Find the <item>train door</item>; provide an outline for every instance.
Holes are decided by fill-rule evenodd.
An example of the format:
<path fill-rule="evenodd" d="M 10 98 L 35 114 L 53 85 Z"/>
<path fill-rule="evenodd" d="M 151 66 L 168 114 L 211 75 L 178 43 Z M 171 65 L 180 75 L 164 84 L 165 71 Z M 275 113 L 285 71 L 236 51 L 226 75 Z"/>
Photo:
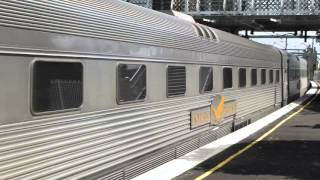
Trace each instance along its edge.
<path fill-rule="evenodd" d="M 301 58 L 299 58 L 300 60 L 300 97 L 303 96 L 306 92 L 308 88 L 309 83 L 308 79 L 307 70 L 307 61 L 305 59 Z"/>
<path fill-rule="evenodd" d="M 300 96 L 300 85 L 301 87 L 300 78 L 300 64 L 299 60 L 296 56 L 289 54 L 288 57 L 288 102 L 291 102 L 299 98 Z"/>
<path fill-rule="evenodd" d="M 281 92 L 282 102 L 282 106 L 285 106 L 287 104 L 288 100 L 288 74 L 287 76 L 288 70 L 288 56 L 286 52 L 284 51 L 280 51 L 281 59 L 281 67 L 280 76 Z"/>

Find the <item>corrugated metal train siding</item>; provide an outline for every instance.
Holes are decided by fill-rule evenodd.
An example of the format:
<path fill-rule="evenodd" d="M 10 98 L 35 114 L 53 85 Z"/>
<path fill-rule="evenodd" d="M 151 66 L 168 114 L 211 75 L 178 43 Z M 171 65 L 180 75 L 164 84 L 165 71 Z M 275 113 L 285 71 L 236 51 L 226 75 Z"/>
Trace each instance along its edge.
<path fill-rule="evenodd" d="M 196 149 L 200 147 L 199 139 L 193 139 L 195 140 L 191 140 L 181 145 L 176 148 L 176 158 L 180 157 L 186 154 L 191 151 Z"/>
<path fill-rule="evenodd" d="M 0 177 L 4 178 L 19 179 L 69 179 L 80 178 L 95 174 L 100 171 L 104 171 L 131 160 L 182 141 L 209 130 L 208 125 L 194 130 L 190 130 L 190 110 L 209 105 L 209 96 L 198 96 L 200 97 L 185 98 L 168 102 L 156 103 L 143 108 L 125 108 L 107 112 L 103 114 L 93 115 L 87 117 L 69 118 L 58 120 L 52 119 L 19 124 L 15 124 L 0 126 Z M 251 88 L 244 91 L 238 90 L 226 93 L 226 100 L 239 99 L 238 104 L 238 117 L 266 108 L 274 104 L 274 87 L 262 89 L 255 93 L 254 92 L 261 88 Z M 176 152 L 175 156 L 178 157 L 208 142 L 231 132 L 231 124 L 229 123 L 215 132 L 176 147 Z M 141 166 L 137 164 L 125 170 L 125 177 L 133 177 L 142 172 L 148 170 L 148 162 L 145 167 L 142 162 Z M 158 160 L 150 161 L 152 167 L 165 162 L 157 162 L 162 159 L 158 157 Z M 111 176 L 120 177 L 120 174 L 116 173 Z M 170 160 L 172 155 L 168 155 L 165 159 Z M 252 96 L 258 97 L 252 101 Z"/>
<path fill-rule="evenodd" d="M 137 176 L 138 175 L 148 171 L 163 164 L 176 158 L 176 153 L 174 148 L 170 149 L 168 149 L 165 153 L 161 153 L 147 159 L 146 160 L 135 163 L 129 167 L 124 169 L 125 179 L 130 179 Z"/>
<path fill-rule="evenodd" d="M 97 179 L 99 180 L 115 180 L 124 179 L 124 172 L 122 170 L 118 170 L 120 171 L 113 172 L 109 174 L 107 175 L 109 176 L 105 176 L 102 178 Z M 87 178 L 83 178 L 84 180 Z"/>
<path fill-rule="evenodd" d="M 275 61 L 270 55 L 280 57 L 279 53 L 273 49 L 244 39 L 218 31 L 217 34 L 225 37 L 218 42 L 209 41 L 199 38 L 193 28 L 191 23 L 157 12 L 114 0 L 102 1 L 64 1 L 60 0 L 48 1 L 44 0 L 30 1 L 2 0 L 0 3 L 0 26 L 2 26 L 48 32 L 82 36 L 96 38 L 137 43 L 195 51 L 228 55 L 252 59 L 271 61 Z M 229 40 L 233 38 L 237 39 L 237 43 L 230 43 Z"/>
<path fill-rule="evenodd" d="M 217 139 L 217 134 L 215 130 L 211 130 L 213 131 L 210 131 L 204 135 L 200 137 L 200 144 L 199 142 L 200 147 L 213 141 Z"/>

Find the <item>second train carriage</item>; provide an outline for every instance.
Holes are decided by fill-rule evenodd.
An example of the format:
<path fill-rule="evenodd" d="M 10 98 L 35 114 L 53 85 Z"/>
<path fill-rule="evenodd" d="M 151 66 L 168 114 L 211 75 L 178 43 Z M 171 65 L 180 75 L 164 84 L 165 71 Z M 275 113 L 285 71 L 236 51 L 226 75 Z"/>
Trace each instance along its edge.
<path fill-rule="evenodd" d="M 129 179 L 150 169 L 180 156 L 252 122 L 286 103 L 291 91 L 288 87 L 287 72 L 292 72 L 287 64 L 288 55 L 273 47 L 260 44 L 208 27 L 184 21 L 171 16 L 115 0 L 101 1 L 19 1 L 7 0 L 0 2 L 1 13 L 0 24 L 0 81 L 2 85 L 0 91 L 0 177 L 14 179 L 94 179 L 103 176 L 107 179 Z"/>
<path fill-rule="evenodd" d="M 300 57 L 299 59 L 300 63 L 300 97 L 304 95 L 305 95 L 305 94 L 310 86 L 309 86 L 310 84 L 308 76 L 308 69 L 307 60 L 303 58 Z M 310 71 L 312 71 L 311 69 Z"/>
<path fill-rule="evenodd" d="M 288 102 L 291 102 L 304 95 L 309 85 L 307 74 L 307 62 L 306 60 L 302 58 L 298 58 L 298 57 L 292 54 L 288 54 L 288 61 L 287 59 L 288 65 Z"/>

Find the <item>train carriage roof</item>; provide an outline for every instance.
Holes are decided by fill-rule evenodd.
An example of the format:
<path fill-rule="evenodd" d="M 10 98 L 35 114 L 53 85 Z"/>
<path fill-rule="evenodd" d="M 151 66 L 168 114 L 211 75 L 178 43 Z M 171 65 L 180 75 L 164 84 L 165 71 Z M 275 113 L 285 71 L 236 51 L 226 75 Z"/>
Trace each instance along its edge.
<path fill-rule="evenodd" d="M 58 0 L 31 0 L 25 1 L 5 0 L 0 2 L 1 15 L 0 22 L 0 26 L 19 28 L 41 31 L 59 33 L 111 40 L 121 41 L 173 48 L 208 53 L 221 54 L 240 57 L 258 59 L 265 59 L 271 56 L 279 56 L 278 52 L 275 48 L 257 43 L 248 40 L 228 33 L 204 26 L 179 19 L 175 17 L 131 4 L 117 0 L 80 0 L 76 1 Z M 215 37 L 204 37 L 209 31 L 213 32 Z M 199 35 L 199 27 L 203 34 Z"/>

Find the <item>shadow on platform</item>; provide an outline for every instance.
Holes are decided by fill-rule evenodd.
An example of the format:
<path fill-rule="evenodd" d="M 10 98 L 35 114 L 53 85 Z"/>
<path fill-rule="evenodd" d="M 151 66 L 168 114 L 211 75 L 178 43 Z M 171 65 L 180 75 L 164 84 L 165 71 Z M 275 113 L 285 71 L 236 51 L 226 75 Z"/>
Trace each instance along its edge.
<path fill-rule="evenodd" d="M 262 179 L 271 178 L 277 179 L 280 177 L 284 177 L 290 179 L 320 179 L 320 141 L 290 141 L 272 140 L 270 141 L 264 141 L 259 143 L 245 153 L 241 155 L 214 174 L 213 173 L 212 179 L 236 179 L 241 176 L 246 176 L 249 180 L 248 175 L 252 175 L 254 177 L 258 176 Z M 202 171 L 206 171 L 213 167 L 212 164 L 204 163 L 197 168 Z M 243 147 L 247 144 L 243 144 L 241 146 Z"/>
<path fill-rule="evenodd" d="M 315 124 L 317 125 L 295 125 L 290 127 L 303 128 L 309 128 L 316 129 L 320 129 L 320 124 Z"/>
<path fill-rule="evenodd" d="M 305 108 L 305 110 L 299 114 L 306 115 L 319 114 L 320 116 L 320 96 L 319 94 L 315 100 L 314 100 L 312 104 Z"/>

